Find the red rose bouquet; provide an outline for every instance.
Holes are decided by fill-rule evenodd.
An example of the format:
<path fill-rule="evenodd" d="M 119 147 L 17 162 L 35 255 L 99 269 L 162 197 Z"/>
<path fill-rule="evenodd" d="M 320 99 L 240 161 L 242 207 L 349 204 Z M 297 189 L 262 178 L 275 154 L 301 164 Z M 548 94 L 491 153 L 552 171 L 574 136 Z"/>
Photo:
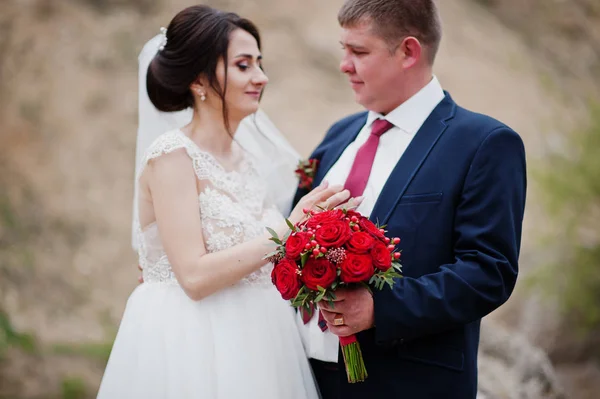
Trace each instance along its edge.
<path fill-rule="evenodd" d="M 311 312 L 315 304 L 323 300 L 334 301 L 337 287 L 349 287 L 360 284 L 381 290 L 386 283 L 391 287 L 394 283 L 394 278 L 399 278 L 401 269 L 399 261 L 400 252 L 396 251 L 396 245 L 400 242 L 400 238 L 389 238 L 385 236 L 385 231 L 357 212 L 350 210 L 335 209 L 316 212 L 305 210 L 308 218 L 296 225 L 287 222 L 290 229 L 283 238 L 279 238 L 275 231 L 268 229 L 273 237 L 269 238 L 277 244 L 276 250 L 266 256 L 273 264 L 272 281 L 285 300 L 290 300 L 293 306 Z M 356 336 L 352 335 L 347 337 L 339 337 L 349 382 L 353 383 L 366 380 L 367 373 Z"/>

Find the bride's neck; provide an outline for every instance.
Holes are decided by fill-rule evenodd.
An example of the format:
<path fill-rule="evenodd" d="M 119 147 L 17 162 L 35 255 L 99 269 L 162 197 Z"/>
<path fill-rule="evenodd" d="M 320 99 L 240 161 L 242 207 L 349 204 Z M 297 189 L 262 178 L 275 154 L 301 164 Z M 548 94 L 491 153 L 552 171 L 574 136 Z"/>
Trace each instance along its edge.
<path fill-rule="evenodd" d="M 192 121 L 183 130 L 198 146 L 216 155 L 226 156 L 231 153 L 233 140 L 233 136 L 241 120 L 236 118 L 229 118 L 229 131 L 224 122 L 222 111 L 209 109 L 204 109 L 200 112 L 198 109 L 194 110 Z"/>

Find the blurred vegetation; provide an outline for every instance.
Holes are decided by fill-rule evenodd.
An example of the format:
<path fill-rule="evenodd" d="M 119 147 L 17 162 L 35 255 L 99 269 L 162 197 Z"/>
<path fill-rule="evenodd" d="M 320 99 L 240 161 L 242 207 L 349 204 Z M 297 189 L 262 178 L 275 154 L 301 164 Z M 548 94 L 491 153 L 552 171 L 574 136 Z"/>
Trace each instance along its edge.
<path fill-rule="evenodd" d="M 107 327 L 107 335 L 110 339 L 105 342 L 45 344 L 39 343 L 35 335 L 15 328 L 8 312 L 10 292 L 17 286 L 27 295 L 38 295 L 49 299 L 51 290 L 60 289 L 68 302 L 76 302 L 77 290 L 68 284 L 68 276 L 60 276 L 53 279 L 51 284 L 41 284 L 49 278 L 40 260 L 34 256 L 37 252 L 61 246 L 76 248 L 81 244 L 82 227 L 78 224 L 66 221 L 45 211 L 39 202 L 40 198 L 18 171 L 4 162 L 0 162 L 0 399 L 16 399 L 15 392 L 20 392 L 27 380 L 14 379 L 15 372 L 6 373 L 14 366 L 14 358 L 27 358 L 33 365 L 28 368 L 28 373 L 44 373 L 44 362 L 52 363 L 53 359 L 63 358 L 76 359 L 104 368 L 111 350 L 114 332 Z M 48 398 L 76 399 L 92 397 L 89 388 L 83 379 L 67 375 Z"/>
<path fill-rule="evenodd" d="M 8 315 L 4 310 L 0 308 L 0 362 L 3 360 L 6 353 L 10 347 L 14 347 L 30 353 L 34 352 L 37 348 L 35 340 L 31 335 L 19 332 L 15 330 L 11 323 Z"/>
<path fill-rule="evenodd" d="M 596 96 L 600 91 L 600 32 L 600 0 L 471 0 L 485 6 L 506 25 L 520 34 L 523 40 L 535 51 L 548 60 L 552 69 L 556 69 L 561 75 L 561 90 L 574 90 L 579 94 L 592 92 Z"/>
<path fill-rule="evenodd" d="M 113 340 L 108 340 L 105 342 L 96 343 L 92 342 L 80 344 L 55 344 L 51 350 L 56 354 L 78 356 L 86 357 L 86 358 L 98 361 L 104 367 L 108 361 L 113 344 Z"/>
<path fill-rule="evenodd" d="M 520 35 L 533 51 L 540 55 L 540 77 L 550 92 L 585 103 L 590 97 L 589 113 L 590 121 L 578 130 L 567 132 L 560 139 L 560 147 L 557 152 L 549 155 L 541 164 L 530 166 L 530 174 L 542 189 L 549 216 L 553 219 L 549 226 L 557 226 L 557 231 L 548 232 L 547 250 L 555 261 L 544 266 L 531 276 L 530 283 L 539 288 L 563 309 L 564 317 L 563 322 L 578 335 L 589 339 L 600 327 L 600 261 L 600 148 L 600 0 L 472 0 L 488 9 L 502 22 Z M 528 207 L 537 205 L 529 202 Z M 593 350 L 599 353 L 600 347 Z"/>
<path fill-rule="evenodd" d="M 588 128 L 570 134 L 568 145 L 555 154 L 550 155 L 544 163 L 544 169 L 535 171 L 534 175 L 547 193 L 545 197 L 551 215 L 557 219 L 560 229 L 555 236 L 558 256 L 556 262 L 539 273 L 540 281 L 546 292 L 561 298 L 559 302 L 569 319 L 576 322 L 575 326 L 584 331 L 589 331 L 600 327 L 600 274 L 598 270 L 600 266 L 600 157 L 598 153 L 600 149 L 600 104 L 592 104 L 590 108 L 591 121 Z"/>
<path fill-rule="evenodd" d="M 84 381 L 79 378 L 75 377 L 71 377 L 63 379 L 61 386 L 62 396 L 61 394 L 62 399 L 83 399 L 88 397 L 88 390 L 86 385 Z"/>
<path fill-rule="evenodd" d="M 0 304 L 0 370 L 7 365 L 9 366 L 10 362 L 7 358 L 9 351 L 17 351 L 30 354 L 37 351 L 37 345 L 33 336 L 17 331 L 12 324 L 8 315 Z M 4 398 L 6 386 L 11 384 L 11 381 L 5 381 L 6 377 L 1 371 L 0 374 L 0 398 Z"/>
<path fill-rule="evenodd" d="M 34 264 L 33 253 L 26 244 L 31 238 L 39 233 L 39 226 L 29 222 L 13 207 L 13 195 L 23 199 L 27 206 L 31 205 L 29 200 L 33 194 L 26 189 L 14 191 L 10 194 L 7 189 L 0 192 L 0 294 L 4 284 L 18 283 L 23 275 L 23 270 L 31 270 Z M 36 347 L 34 338 L 30 335 L 19 332 L 13 327 L 8 314 L 0 301 L 0 362 L 3 361 L 8 349 L 12 347 L 32 353 Z M 11 172 L 5 165 L 0 164 L 0 174 L 5 176 Z M 9 185 L 5 178 L 0 178 L 0 187 Z M 0 296 L 0 300 L 6 300 Z"/>

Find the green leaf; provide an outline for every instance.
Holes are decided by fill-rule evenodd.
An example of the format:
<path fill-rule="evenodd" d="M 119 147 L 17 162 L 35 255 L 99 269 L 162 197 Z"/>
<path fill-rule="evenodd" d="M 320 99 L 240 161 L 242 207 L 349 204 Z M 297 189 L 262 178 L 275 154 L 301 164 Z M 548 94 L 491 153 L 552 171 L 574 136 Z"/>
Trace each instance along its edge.
<path fill-rule="evenodd" d="M 272 237 L 268 239 L 274 242 L 279 245 L 283 245 L 281 241 L 277 238 L 276 237 Z"/>
<path fill-rule="evenodd" d="M 301 266 L 304 267 L 304 266 L 310 255 L 310 254 L 311 253 L 307 252 L 301 255 Z"/>
<path fill-rule="evenodd" d="M 294 307 L 298 307 L 304 305 L 307 295 L 299 292 L 296 297 L 292 300 L 292 304 Z"/>
<path fill-rule="evenodd" d="M 307 287 L 303 286 L 301 288 L 294 299 L 294 300 L 299 297 L 299 296 L 304 294 L 306 290 L 306 288 Z"/>
<path fill-rule="evenodd" d="M 323 292 L 320 292 L 317 296 L 314 301 L 317 302 L 321 301 L 323 298 L 325 294 L 324 290 Z"/>
<path fill-rule="evenodd" d="M 307 307 L 310 302 L 314 302 L 314 292 L 311 292 L 305 296 L 303 300 L 303 305 Z"/>
<path fill-rule="evenodd" d="M 282 240 L 284 242 L 286 242 L 291 234 L 293 232 L 290 230 L 288 230 L 284 236 Z"/>
<path fill-rule="evenodd" d="M 290 220 L 286 218 L 285 221 L 288 226 L 291 230 L 293 232 L 295 232 L 297 230 L 295 226 L 289 221 Z"/>
<path fill-rule="evenodd" d="M 334 301 L 336 298 L 335 293 L 332 291 L 327 291 L 325 298 L 327 301 L 330 307 L 333 307 L 334 305 Z"/>
<path fill-rule="evenodd" d="M 272 237 L 278 240 L 279 240 L 279 237 L 277 233 L 272 229 L 268 227 L 266 227 L 267 231 L 272 235 Z"/>
<path fill-rule="evenodd" d="M 331 298 L 327 298 L 327 302 L 329 307 L 333 309 L 335 307 L 335 303 Z"/>

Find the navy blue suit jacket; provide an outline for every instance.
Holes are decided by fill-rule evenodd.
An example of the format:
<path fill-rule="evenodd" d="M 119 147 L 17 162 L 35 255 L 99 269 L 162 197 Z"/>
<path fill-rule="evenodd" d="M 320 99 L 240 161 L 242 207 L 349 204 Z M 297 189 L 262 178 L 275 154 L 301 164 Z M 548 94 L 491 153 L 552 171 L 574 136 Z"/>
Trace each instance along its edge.
<path fill-rule="evenodd" d="M 364 383 L 347 384 L 345 372 L 340 372 L 340 398 L 470 399 L 477 396 L 477 359 L 481 319 L 505 302 L 511 294 L 516 282 L 526 191 L 526 164 L 524 147 L 520 136 L 504 124 L 487 116 L 458 107 L 447 92 L 445 97 L 426 120 L 393 170 L 372 211 L 371 220 L 387 225 L 389 236 L 401 237 L 403 276 L 393 288 L 374 292 L 375 328 L 358 334 L 369 377 Z M 367 112 L 347 117 L 334 124 L 311 157 L 321 160 L 314 180 L 317 185 L 366 123 Z M 306 192 L 298 191 L 296 200 Z"/>

